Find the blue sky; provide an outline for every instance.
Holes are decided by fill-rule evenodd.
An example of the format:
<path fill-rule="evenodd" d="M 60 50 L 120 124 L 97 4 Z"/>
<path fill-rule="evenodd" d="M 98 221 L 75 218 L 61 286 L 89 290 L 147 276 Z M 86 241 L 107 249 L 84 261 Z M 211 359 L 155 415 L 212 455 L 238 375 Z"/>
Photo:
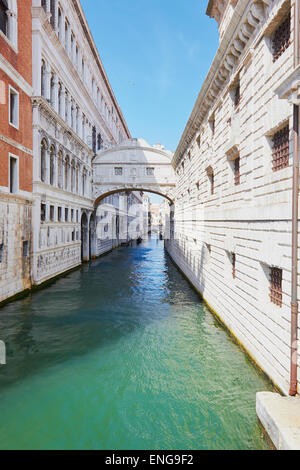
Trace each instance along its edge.
<path fill-rule="evenodd" d="M 93 36 L 113 89 L 133 137 L 146 139 L 151 145 L 160 142 L 169 150 L 175 151 L 200 89 L 218 47 L 217 23 L 205 15 L 208 0 L 81 0 Z"/>

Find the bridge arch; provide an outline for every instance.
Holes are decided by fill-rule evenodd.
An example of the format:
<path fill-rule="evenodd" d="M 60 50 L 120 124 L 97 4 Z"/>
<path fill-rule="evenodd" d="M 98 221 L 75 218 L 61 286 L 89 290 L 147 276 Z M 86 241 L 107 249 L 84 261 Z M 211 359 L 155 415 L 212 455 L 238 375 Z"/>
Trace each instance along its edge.
<path fill-rule="evenodd" d="M 93 187 L 94 207 L 97 208 L 101 200 L 112 194 L 120 192 L 141 191 L 158 194 L 166 198 L 172 203 L 174 199 L 175 179 L 175 172 L 171 162 L 173 156 L 172 152 L 165 150 L 163 146 L 159 144 L 151 146 L 143 139 L 130 139 L 117 146 L 102 150 L 97 155 L 93 161 L 94 178 Z"/>

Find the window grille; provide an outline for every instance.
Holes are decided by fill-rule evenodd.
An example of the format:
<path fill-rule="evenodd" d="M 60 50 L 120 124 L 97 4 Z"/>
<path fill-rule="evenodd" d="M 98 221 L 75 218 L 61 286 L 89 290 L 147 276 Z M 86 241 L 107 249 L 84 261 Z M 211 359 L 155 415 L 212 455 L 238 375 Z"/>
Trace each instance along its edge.
<path fill-rule="evenodd" d="M 211 190 L 211 195 L 215 194 L 214 193 L 215 188 L 214 173 L 212 172 L 210 176 Z"/>
<path fill-rule="evenodd" d="M 235 107 L 238 107 L 240 103 L 240 84 L 238 84 L 235 89 L 234 99 L 234 103 Z"/>
<path fill-rule="evenodd" d="M 272 267 L 271 269 L 270 267 L 270 298 L 271 302 L 279 306 L 280 307 L 282 307 L 282 269 Z"/>
<path fill-rule="evenodd" d="M 234 253 L 232 253 L 232 276 L 234 280 L 236 277 L 236 254 Z"/>
<path fill-rule="evenodd" d="M 234 160 L 234 181 L 235 185 L 239 185 L 240 183 L 240 157 L 239 157 Z"/>
<path fill-rule="evenodd" d="M 123 174 L 123 170 L 122 167 L 115 167 L 115 175 L 120 176 Z"/>
<path fill-rule="evenodd" d="M 273 171 L 276 171 L 286 167 L 289 165 L 289 126 L 287 126 L 282 129 L 274 134 L 273 139 L 273 151 L 272 155 Z"/>
<path fill-rule="evenodd" d="M 288 16 L 283 22 L 282 22 L 276 30 L 273 37 L 273 62 L 275 62 L 284 52 L 288 47 L 290 45 L 291 27 L 291 17 L 290 12 Z"/>

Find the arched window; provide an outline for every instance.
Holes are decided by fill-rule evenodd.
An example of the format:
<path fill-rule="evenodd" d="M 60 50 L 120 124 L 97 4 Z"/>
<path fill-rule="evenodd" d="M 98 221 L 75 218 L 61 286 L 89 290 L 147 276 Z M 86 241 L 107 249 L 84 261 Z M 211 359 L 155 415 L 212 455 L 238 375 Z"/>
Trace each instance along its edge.
<path fill-rule="evenodd" d="M 47 1 L 45 0 L 41 0 L 41 5 L 45 12 L 47 12 Z"/>
<path fill-rule="evenodd" d="M 58 112 L 61 117 L 62 114 L 62 88 L 61 84 L 59 84 L 58 97 Z"/>
<path fill-rule="evenodd" d="M 61 189 L 63 189 L 63 160 L 62 153 L 60 150 L 58 153 L 58 187 Z"/>
<path fill-rule="evenodd" d="M 59 40 L 62 41 L 63 37 L 63 30 L 62 17 L 62 13 L 60 7 L 58 9 L 58 32 Z"/>
<path fill-rule="evenodd" d="M 83 172 L 82 187 L 82 192 L 83 196 L 85 195 L 86 191 L 86 179 L 87 175 L 86 173 L 86 169 L 84 169 Z"/>
<path fill-rule="evenodd" d="M 46 65 L 44 60 L 42 60 L 41 71 L 41 96 L 46 97 Z"/>
<path fill-rule="evenodd" d="M 54 106 L 55 102 L 55 78 L 53 74 L 51 75 L 50 90 L 50 94 L 51 106 Z"/>
<path fill-rule="evenodd" d="M 50 151 L 50 184 L 53 185 L 54 185 L 55 179 L 55 147 L 53 146 L 51 146 Z"/>
<path fill-rule="evenodd" d="M 8 18 L 7 14 L 8 10 L 8 5 L 6 0 L 0 0 L 0 29 L 7 37 L 8 35 Z"/>
<path fill-rule="evenodd" d="M 76 186 L 75 191 L 77 195 L 79 191 L 79 165 L 77 165 L 76 168 Z"/>
<path fill-rule="evenodd" d="M 42 182 L 46 182 L 46 167 L 47 167 L 46 163 L 47 157 L 47 153 L 48 145 L 46 140 L 44 139 L 43 138 L 41 145 L 41 156 L 40 177 Z"/>
<path fill-rule="evenodd" d="M 75 184 L 75 167 L 74 160 L 71 165 L 71 192 L 74 192 Z"/>
<path fill-rule="evenodd" d="M 68 185 L 69 169 L 69 157 L 67 156 L 65 160 L 65 167 L 64 178 L 64 182 L 65 190 L 68 190 Z"/>

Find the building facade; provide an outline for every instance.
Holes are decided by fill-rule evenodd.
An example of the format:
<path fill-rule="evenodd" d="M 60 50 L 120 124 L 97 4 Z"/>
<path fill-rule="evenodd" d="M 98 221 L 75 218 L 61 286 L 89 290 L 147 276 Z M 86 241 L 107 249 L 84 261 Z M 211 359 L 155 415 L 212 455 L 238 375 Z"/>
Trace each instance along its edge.
<path fill-rule="evenodd" d="M 296 324 L 298 295 L 293 286 L 297 278 L 295 271 L 298 244 L 297 225 L 298 221 L 297 194 L 292 211 L 292 195 L 297 177 L 293 180 L 298 162 L 298 125 L 295 113 L 299 104 L 299 92 L 295 83 L 295 71 L 300 75 L 294 58 L 299 56 L 299 2 L 284 0 L 225 0 L 221 1 L 211 0 L 206 13 L 219 23 L 220 43 L 217 53 L 200 92 L 173 159 L 176 176 L 176 195 L 172 210 L 175 219 L 171 229 L 171 239 L 165 244 L 169 254 L 224 323 L 257 363 L 284 393 L 294 395 L 297 390 L 297 381 L 293 385 L 291 377 L 299 367 L 299 353 Z"/>
<path fill-rule="evenodd" d="M 32 43 L 31 26 L 31 0 L 0 0 L 0 7 L 0 302 L 22 291 L 31 287 L 32 246 L 32 108 L 31 104 L 32 86 L 32 68 L 31 47 Z"/>
<path fill-rule="evenodd" d="M 92 190 L 93 169 L 92 162 L 95 155 L 100 149 L 115 145 L 131 136 L 110 85 L 81 7 L 79 0 L 32 0 L 33 74 L 33 142 L 34 170 L 33 181 L 34 211 L 33 220 L 34 230 L 33 241 L 34 245 L 33 276 L 34 283 L 39 284 L 74 267 L 96 255 L 95 238 L 91 231 L 95 228 L 94 204 Z"/>

